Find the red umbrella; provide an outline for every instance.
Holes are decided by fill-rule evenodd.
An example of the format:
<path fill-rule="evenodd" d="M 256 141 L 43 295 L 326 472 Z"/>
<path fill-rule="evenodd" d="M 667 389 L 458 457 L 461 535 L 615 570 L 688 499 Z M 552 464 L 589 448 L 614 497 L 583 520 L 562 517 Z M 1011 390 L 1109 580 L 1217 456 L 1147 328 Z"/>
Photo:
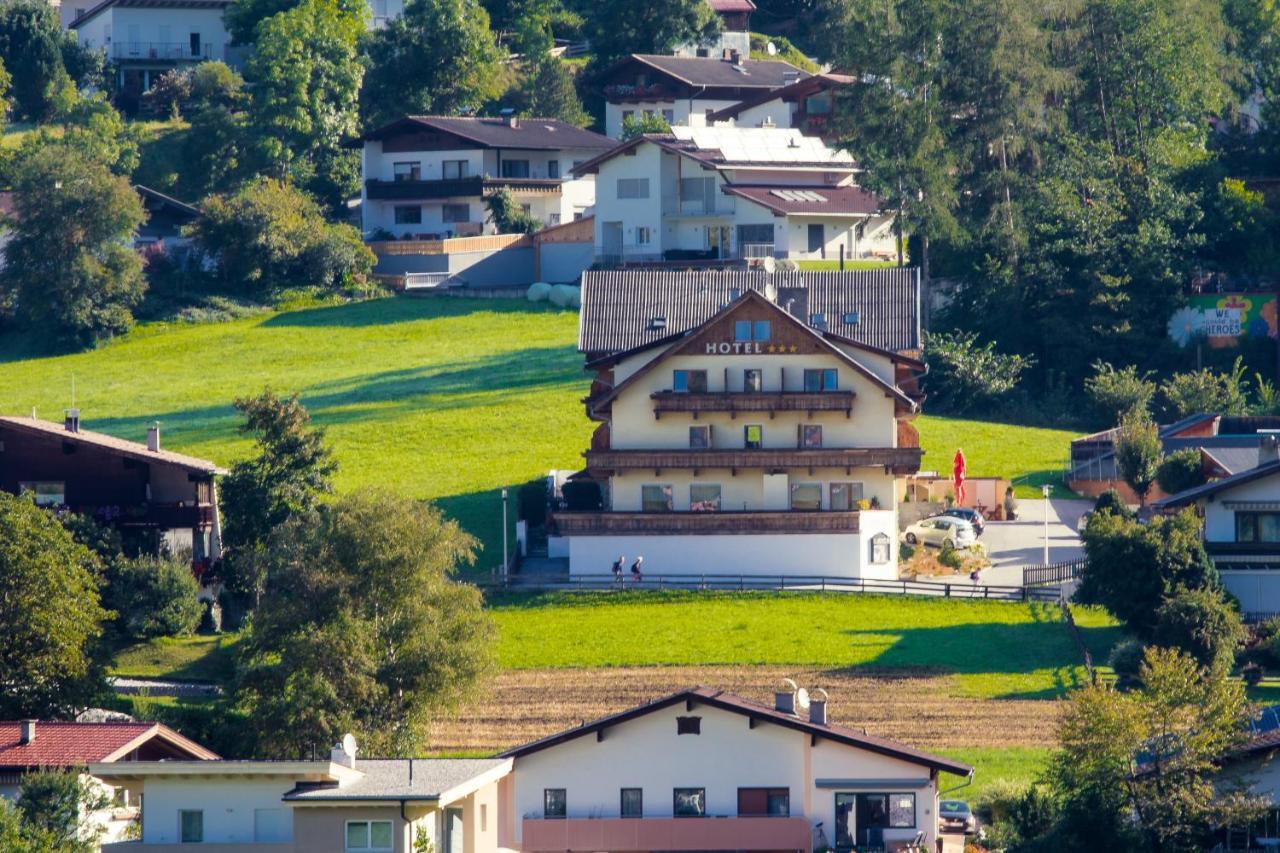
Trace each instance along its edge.
<path fill-rule="evenodd" d="M 963 505 L 966 494 L 964 483 L 966 472 L 966 462 L 962 449 L 958 449 L 953 459 L 953 482 L 957 505 Z"/>

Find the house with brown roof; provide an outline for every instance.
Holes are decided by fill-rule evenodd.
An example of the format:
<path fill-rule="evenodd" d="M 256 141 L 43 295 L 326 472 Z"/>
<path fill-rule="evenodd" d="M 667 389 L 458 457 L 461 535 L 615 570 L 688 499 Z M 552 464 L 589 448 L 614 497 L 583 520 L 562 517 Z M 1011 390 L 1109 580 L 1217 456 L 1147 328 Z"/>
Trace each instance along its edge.
<path fill-rule="evenodd" d="M 669 134 L 637 136 L 582 164 L 574 173 L 596 177 L 596 262 L 602 265 L 654 264 L 695 261 L 761 263 L 767 258 L 794 260 L 888 257 L 896 252 L 893 212 L 884 209 L 879 198 L 858 185 L 859 167 L 850 154 L 792 128 L 676 127 Z"/>
<path fill-rule="evenodd" d="M 562 224 L 590 215 L 595 199 L 594 176 L 573 174 L 573 168 L 613 146 L 612 139 L 550 118 L 406 116 L 367 133 L 353 144 L 362 148 L 361 218 L 365 237 L 429 240 L 495 234 L 497 229 L 488 217 L 485 200 L 499 189 L 509 190 L 524 210 L 547 227 Z"/>
<path fill-rule="evenodd" d="M 153 547 L 157 541 L 175 554 L 190 553 L 194 566 L 207 567 L 222 554 L 215 479 L 222 471 L 214 462 L 162 449 L 158 423 L 148 428 L 145 444 L 82 428 L 78 410 L 72 409 L 61 424 L 30 417 L 0 416 L 0 489 L 14 494 L 29 493 L 39 506 L 70 509 L 117 528 L 129 547 Z"/>
<path fill-rule="evenodd" d="M 219 758 L 216 754 L 164 725 L 144 722 L 87 722 L 27 720 L 0 722 L 0 797 L 11 800 L 17 798 L 23 775 L 45 769 L 71 770 L 93 764 L 104 766 L 133 762 L 184 761 L 210 761 Z M 93 816 L 93 822 L 102 827 L 105 841 L 119 840 L 128 825 L 138 818 L 140 800 L 124 792 L 114 797 L 110 807 Z"/>
<path fill-rule="evenodd" d="M 836 93 L 842 88 L 853 84 L 856 79 L 848 75 L 826 72 L 805 77 L 785 86 L 756 94 L 736 104 L 717 111 L 706 118 L 707 125 L 726 124 L 739 127 L 773 127 L 796 128 L 806 135 L 830 139 L 830 121 L 834 110 Z"/>
<path fill-rule="evenodd" d="M 671 125 L 705 125 L 707 116 L 763 92 L 775 90 L 810 75 L 787 62 L 773 59 L 748 59 L 746 51 L 726 49 L 714 56 L 675 56 L 636 54 L 621 60 L 605 72 L 601 81 L 606 102 L 605 134 L 615 139 L 620 139 L 625 118 L 639 118 L 646 114 L 661 116 Z"/>
<path fill-rule="evenodd" d="M 595 378 L 586 405 L 588 417 L 600 423 L 585 454 L 585 470 L 573 476 L 576 497 L 550 518 L 549 556 L 567 560 L 570 575 L 604 574 L 621 555 L 627 562 L 643 556 L 643 572 L 652 575 L 819 576 L 897 579 L 897 509 L 904 493 L 904 477 L 919 470 L 922 454 L 911 420 L 919 413 L 919 285 L 915 270 L 891 269 L 859 272 L 767 275 L 749 272 L 657 273 L 637 271 L 587 271 L 583 277 L 579 345 Z"/>

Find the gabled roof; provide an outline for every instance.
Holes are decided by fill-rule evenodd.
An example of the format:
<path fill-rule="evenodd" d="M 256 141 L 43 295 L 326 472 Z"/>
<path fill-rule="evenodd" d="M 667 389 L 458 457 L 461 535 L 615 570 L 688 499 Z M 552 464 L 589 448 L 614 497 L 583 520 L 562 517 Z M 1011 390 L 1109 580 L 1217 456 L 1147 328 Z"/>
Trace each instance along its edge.
<path fill-rule="evenodd" d="M 779 99 L 791 101 L 807 97 L 819 91 L 852 84 L 856 78 L 846 74 L 827 73 L 815 74 L 779 88 L 758 93 L 735 104 L 715 112 L 707 117 L 708 122 L 728 121 L 736 118 L 743 112 L 760 105 Z"/>
<path fill-rule="evenodd" d="M 757 7 L 751 0 L 708 0 L 708 5 L 718 14 L 749 12 L 755 11 Z"/>
<path fill-rule="evenodd" d="M 26 417 L 0 416 L 0 428 L 14 428 L 27 433 L 66 441 L 82 443 L 143 461 L 167 463 L 204 474 L 220 474 L 224 471 L 211 461 L 163 450 L 151 452 L 145 444 L 126 440 L 105 434 L 81 429 L 75 432 L 69 431 L 62 424 Z"/>
<path fill-rule="evenodd" d="M 617 144 L 608 150 L 576 166 L 572 171 L 578 176 L 597 172 L 599 165 L 631 151 L 645 143 L 653 144 L 667 152 L 685 157 L 707 168 L 733 170 L 766 169 L 772 171 L 789 171 L 852 174 L 858 171 L 858 166 L 847 152 L 830 148 L 820 138 L 805 136 L 799 129 L 781 128 L 741 128 L 733 127 L 693 128 L 678 126 L 665 134 L 642 134 Z"/>
<path fill-rule="evenodd" d="M 519 118 L 514 126 L 505 118 L 409 115 L 391 122 L 365 134 L 361 139 L 365 141 L 379 140 L 396 133 L 417 129 L 430 130 L 451 134 L 487 148 L 501 148 L 543 150 L 582 149 L 608 149 L 617 144 L 615 140 L 553 118 Z"/>
<path fill-rule="evenodd" d="M 872 736 L 850 728 L 833 724 L 818 724 L 720 690 L 699 686 L 679 691 L 663 698 L 593 721 L 510 750 L 502 755 L 517 759 L 626 722 L 680 703 L 704 705 L 809 734 L 813 736 L 927 767 L 931 769 L 966 776 L 974 772 L 971 766 L 942 756 L 922 751 L 893 740 Z"/>
<path fill-rule="evenodd" d="M 67 25 L 69 29 L 76 29 L 106 10 L 113 8 L 166 9 L 203 9 L 222 10 L 231 5 L 234 0 L 105 0 L 89 9 Z"/>
<path fill-rule="evenodd" d="M 741 197 L 779 216 L 802 215 L 837 217 L 863 217 L 875 215 L 880 211 L 881 201 L 877 195 L 855 185 L 835 186 L 805 185 L 754 185 L 730 184 L 722 187 L 724 194 Z"/>
<path fill-rule="evenodd" d="M 194 206 L 176 199 L 163 193 L 140 184 L 134 184 L 133 188 L 136 193 L 143 198 L 144 203 L 149 200 L 161 206 L 169 207 L 181 214 L 194 219 L 199 217 L 201 213 L 200 209 Z"/>
<path fill-rule="evenodd" d="M 510 758 L 454 759 L 361 759 L 356 762 L 355 769 L 364 775 L 340 785 L 299 786 L 284 795 L 284 801 L 313 802 L 374 801 L 380 800 L 440 802 L 446 804 L 509 772 L 511 765 Z"/>
<path fill-rule="evenodd" d="M 1152 503 L 1153 508 L 1160 509 L 1184 506 L 1244 484 L 1269 477 L 1280 473 L 1280 460 L 1268 462 L 1251 469 L 1172 495 Z M 1280 486 L 1277 486 L 1277 497 L 1280 498 Z"/>
<path fill-rule="evenodd" d="M 801 315 L 824 314 L 827 334 L 892 353 L 920 351 L 919 276 L 913 267 L 839 272 L 768 272 L 752 270 L 700 271 L 630 270 L 589 270 L 583 273 L 578 349 L 595 357 L 620 353 L 672 340 L 704 323 L 747 290 L 763 292 L 773 287 L 780 303 L 804 299 Z"/>
<path fill-rule="evenodd" d="M 86 723 L 58 721 L 36 721 L 34 740 L 26 744 L 21 743 L 22 722 L 18 721 L 0 721 L 0 767 L 11 768 L 69 767 L 117 761 L 150 741 L 159 740 L 176 754 L 195 759 L 210 760 L 219 758 L 216 754 L 164 725 L 144 722 L 120 722 Z"/>
<path fill-rule="evenodd" d="M 821 347 L 845 363 L 912 412 L 918 408 L 918 403 L 895 385 L 886 381 L 826 339 L 824 335 L 776 304 L 768 300 L 762 293 L 752 290 L 747 290 L 703 323 L 674 338 L 669 342 L 672 350 L 676 345 L 694 341 L 713 322 L 736 311 L 744 305 L 753 304 L 766 306 L 774 311 L 780 322 L 791 324 L 803 334 L 812 337 Z M 592 400 L 592 409 L 596 408 L 614 399 L 658 366 L 664 359 L 664 355 L 660 354 L 645 364 L 605 394 Z"/>
<path fill-rule="evenodd" d="M 639 63 L 681 83 L 697 87 L 720 88 L 774 89 L 792 82 L 797 77 L 808 77 L 808 73 L 784 61 L 743 59 L 736 63 L 730 60 L 718 58 L 634 54 L 619 61 L 607 74 L 631 62 Z"/>

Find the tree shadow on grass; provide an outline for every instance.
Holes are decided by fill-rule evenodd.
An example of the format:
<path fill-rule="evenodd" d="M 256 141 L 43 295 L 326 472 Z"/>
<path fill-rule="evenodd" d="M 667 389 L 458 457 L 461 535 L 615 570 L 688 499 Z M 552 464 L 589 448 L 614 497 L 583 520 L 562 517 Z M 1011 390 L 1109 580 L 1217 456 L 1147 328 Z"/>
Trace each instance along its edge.
<path fill-rule="evenodd" d="M 544 303 L 529 303 L 518 291 L 509 299 L 472 298 L 460 297 L 423 297 L 397 296 L 343 305 L 318 307 L 279 313 L 264 320 L 260 325 L 267 327 L 345 327 L 352 328 L 385 325 L 395 323 L 464 316 L 480 312 L 503 314 L 537 314 L 560 313 L 567 310 Z"/>
<path fill-rule="evenodd" d="M 486 395 L 514 396 L 560 387 L 587 386 L 570 347 L 543 347 L 457 362 L 409 368 L 396 368 L 311 384 L 298 389 L 314 423 L 323 427 L 368 421 L 371 426 L 418 411 L 436 412 L 472 408 Z M 141 441 L 152 421 L 159 421 L 168 434 L 190 444 L 238 439 L 241 419 L 230 400 L 211 405 L 119 418 L 103 418 L 84 423 L 86 428 Z M 245 386 L 242 394 L 255 394 L 271 383 Z M 295 389 L 277 383 L 272 388 L 280 395 L 292 393 Z"/>

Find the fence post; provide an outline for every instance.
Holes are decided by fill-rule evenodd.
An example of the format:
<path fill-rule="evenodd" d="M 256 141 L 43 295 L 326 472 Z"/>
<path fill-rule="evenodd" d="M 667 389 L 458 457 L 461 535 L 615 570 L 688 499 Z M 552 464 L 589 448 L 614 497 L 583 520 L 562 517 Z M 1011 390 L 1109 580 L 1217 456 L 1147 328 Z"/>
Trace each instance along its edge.
<path fill-rule="evenodd" d="M 1025 602 L 1028 600 L 1028 588 L 1024 585 L 1022 588 L 1022 601 Z"/>
<path fill-rule="evenodd" d="M 944 586 L 944 597 L 949 598 L 951 597 L 951 584 L 947 582 Z"/>

